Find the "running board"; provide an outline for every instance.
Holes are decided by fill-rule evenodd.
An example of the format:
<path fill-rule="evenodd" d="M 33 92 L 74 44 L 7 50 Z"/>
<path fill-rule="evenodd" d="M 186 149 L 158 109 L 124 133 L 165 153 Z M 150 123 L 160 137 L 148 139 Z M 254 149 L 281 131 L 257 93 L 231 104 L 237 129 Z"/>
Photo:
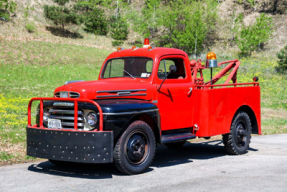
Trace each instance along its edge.
<path fill-rule="evenodd" d="M 190 133 L 176 133 L 178 134 L 174 134 L 162 135 L 161 138 L 161 143 L 171 143 L 176 142 L 183 141 L 196 138 L 196 136 L 194 134 Z"/>

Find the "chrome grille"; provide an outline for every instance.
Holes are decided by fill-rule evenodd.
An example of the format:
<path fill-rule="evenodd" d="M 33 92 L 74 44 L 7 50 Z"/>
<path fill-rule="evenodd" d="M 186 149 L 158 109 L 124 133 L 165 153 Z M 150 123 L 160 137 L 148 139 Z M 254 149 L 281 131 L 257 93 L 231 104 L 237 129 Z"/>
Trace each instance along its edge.
<path fill-rule="evenodd" d="M 80 94 L 76 92 L 69 92 L 69 97 L 72 98 L 79 98 L 80 96 Z M 56 92 L 55 95 L 55 97 L 60 98 L 60 93 L 62 92 Z"/>
<path fill-rule="evenodd" d="M 69 98 L 79 98 L 80 96 L 80 94 L 76 92 L 70 92 L 69 96 L 71 97 Z"/>
<path fill-rule="evenodd" d="M 54 109 L 49 109 L 49 118 L 58 119 L 60 118 L 63 129 L 74 129 L 74 110 L 70 109 L 58 109 L 52 108 Z M 78 124 L 78 129 L 84 129 L 85 121 L 84 117 L 84 113 L 82 111 L 78 111 L 78 121 L 77 126 Z"/>

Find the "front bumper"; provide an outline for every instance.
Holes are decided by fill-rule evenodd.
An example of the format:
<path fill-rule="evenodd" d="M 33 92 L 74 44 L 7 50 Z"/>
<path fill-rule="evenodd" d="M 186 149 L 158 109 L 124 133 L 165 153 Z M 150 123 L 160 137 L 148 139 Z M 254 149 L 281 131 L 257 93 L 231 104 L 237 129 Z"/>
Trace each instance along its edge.
<path fill-rule="evenodd" d="M 29 156 L 48 159 L 84 163 L 109 163 L 113 161 L 113 132 L 111 131 L 86 132 L 80 131 L 66 131 L 38 128 L 34 128 L 26 127 L 27 141 L 27 155 Z"/>

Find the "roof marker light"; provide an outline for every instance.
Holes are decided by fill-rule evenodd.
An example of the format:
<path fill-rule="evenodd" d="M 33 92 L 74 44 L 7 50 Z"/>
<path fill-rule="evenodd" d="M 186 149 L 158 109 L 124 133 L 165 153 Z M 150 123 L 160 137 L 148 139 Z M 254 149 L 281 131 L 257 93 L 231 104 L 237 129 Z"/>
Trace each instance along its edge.
<path fill-rule="evenodd" d="M 153 46 L 149 46 L 148 49 L 149 52 L 151 50 L 155 48 Z"/>
<path fill-rule="evenodd" d="M 121 48 L 123 47 L 118 47 L 117 50 L 118 52 L 125 49 Z"/>
<path fill-rule="evenodd" d="M 134 46 L 133 45 L 132 50 L 135 50 L 139 48 L 140 47 Z"/>

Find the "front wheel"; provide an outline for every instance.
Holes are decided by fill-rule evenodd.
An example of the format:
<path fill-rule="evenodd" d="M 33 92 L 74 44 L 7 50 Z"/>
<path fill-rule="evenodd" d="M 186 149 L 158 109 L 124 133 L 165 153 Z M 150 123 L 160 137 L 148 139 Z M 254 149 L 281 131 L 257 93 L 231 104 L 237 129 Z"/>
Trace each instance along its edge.
<path fill-rule="evenodd" d="M 247 151 L 251 138 L 251 124 L 250 119 L 247 113 L 243 112 L 240 112 L 236 114 L 235 118 L 234 118 L 231 126 L 230 133 L 226 134 L 223 135 L 223 142 L 225 146 L 226 151 L 230 154 L 238 155 L 241 154 L 245 154 Z"/>
<path fill-rule="evenodd" d="M 129 126 L 119 139 L 114 149 L 114 162 L 119 171 L 125 174 L 138 174 L 144 172 L 149 166 L 152 162 L 155 154 L 155 150 L 156 146 L 155 137 L 153 132 L 149 125 L 143 121 L 137 120 L 130 124 Z"/>

